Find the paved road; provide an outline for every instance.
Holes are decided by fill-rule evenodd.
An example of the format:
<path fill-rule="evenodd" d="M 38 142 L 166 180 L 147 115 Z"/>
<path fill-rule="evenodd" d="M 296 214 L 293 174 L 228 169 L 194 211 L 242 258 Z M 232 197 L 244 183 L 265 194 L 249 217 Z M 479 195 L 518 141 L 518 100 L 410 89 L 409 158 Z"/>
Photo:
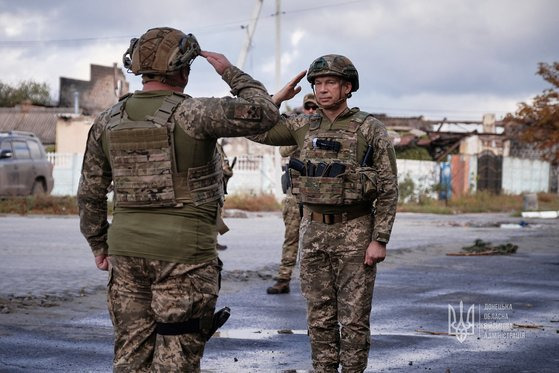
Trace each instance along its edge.
<path fill-rule="evenodd" d="M 557 270 L 559 262 L 559 220 L 531 220 L 527 228 L 510 229 L 500 227 L 502 223 L 517 224 L 521 219 L 498 214 L 474 214 L 455 216 L 443 216 L 423 214 L 399 214 L 390 246 L 389 258 L 379 269 L 373 309 L 373 344 L 369 363 L 370 371 L 444 371 L 448 368 L 453 372 L 553 372 L 559 363 L 557 330 L 559 277 Z M 109 372 L 112 352 L 111 328 L 105 307 L 103 289 L 107 275 L 95 269 L 85 241 L 80 235 L 77 218 L 7 217 L 0 217 L 0 311 L 7 312 L 0 315 L 0 372 L 30 372 L 47 370 L 59 372 Z M 209 341 L 203 363 L 203 370 L 221 372 L 264 372 L 311 368 L 308 340 L 305 334 L 305 304 L 300 294 L 298 280 L 294 281 L 291 295 L 270 296 L 264 294 L 279 261 L 283 227 L 279 214 L 262 214 L 243 219 L 226 219 L 232 230 L 219 240 L 230 247 L 220 254 L 224 262 L 224 282 L 219 304 L 232 306 L 233 315 L 220 336 Z M 520 246 L 518 254 L 504 257 L 448 257 L 445 253 L 458 250 L 478 238 L 496 243 L 513 242 Z M 448 307 L 450 303 L 458 313 L 460 299 L 466 306 L 475 305 L 476 332 L 462 343 L 452 336 L 431 334 L 448 332 Z M 511 323 L 541 326 L 537 328 L 507 328 Z"/>

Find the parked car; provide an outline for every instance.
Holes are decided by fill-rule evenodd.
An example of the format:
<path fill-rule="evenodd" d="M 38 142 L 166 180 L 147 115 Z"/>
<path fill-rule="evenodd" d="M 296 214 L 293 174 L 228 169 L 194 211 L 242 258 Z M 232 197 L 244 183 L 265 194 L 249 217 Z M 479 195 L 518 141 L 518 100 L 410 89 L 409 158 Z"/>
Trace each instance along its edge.
<path fill-rule="evenodd" d="M 0 196 L 23 196 L 30 195 L 47 194 L 51 192 L 54 184 L 53 177 L 53 166 L 47 159 L 44 148 L 39 138 L 34 134 L 29 132 L 15 131 L 0 132 Z"/>

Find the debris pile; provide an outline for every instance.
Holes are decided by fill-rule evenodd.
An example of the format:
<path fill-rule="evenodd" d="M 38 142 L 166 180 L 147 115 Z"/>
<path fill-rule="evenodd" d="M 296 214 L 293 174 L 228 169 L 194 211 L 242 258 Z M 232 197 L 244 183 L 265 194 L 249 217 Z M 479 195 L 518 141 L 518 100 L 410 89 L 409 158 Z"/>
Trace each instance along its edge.
<path fill-rule="evenodd" d="M 454 253 L 447 253 L 448 256 L 475 256 L 498 255 L 508 255 L 516 253 L 518 246 L 511 243 L 508 243 L 495 246 L 491 246 L 491 243 L 484 241 L 480 239 L 476 239 L 473 245 L 464 247 L 462 248 L 462 252 Z"/>

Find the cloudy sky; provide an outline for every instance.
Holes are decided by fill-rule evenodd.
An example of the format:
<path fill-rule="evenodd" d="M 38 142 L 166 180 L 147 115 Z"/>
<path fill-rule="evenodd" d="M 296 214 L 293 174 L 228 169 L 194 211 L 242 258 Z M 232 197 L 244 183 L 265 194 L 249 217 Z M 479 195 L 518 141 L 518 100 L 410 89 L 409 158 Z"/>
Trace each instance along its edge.
<path fill-rule="evenodd" d="M 360 88 L 349 104 L 370 112 L 401 116 L 424 116 L 429 119 L 479 120 L 484 112 L 494 112 L 498 118 L 515 110 L 519 102 L 528 100 L 548 86 L 536 73 L 538 62 L 559 61 L 559 0 L 281 0 L 281 78 L 284 83 L 298 72 L 307 68 L 315 57 L 331 53 L 347 55 L 353 62 L 360 73 Z M 116 61 L 122 66 L 121 57 L 131 37 L 137 37 L 151 27 L 170 26 L 195 34 L 203 49 L 224 53 L 235 65 L 242 48 L 256 0 L 104 0 L 86 1 L 64 0 L 0 0 L 0 81 L 12 84 L 29 79 L 50 84 L 53 98 L 58 100 L 59 76 L 89 80 L 89 65 L 93 63 L 111 66 Z M 265 84 L 271 93 L 276 89 L 275 76 L 276 0 L 264 0 L 244 70 Z M 204 59 L 200 58 L 194 62 L 187 93 L 197 96 L 222 96 L 228 94 L 228 88 Z M 138 78 L 128 74 L 133 89 L 141 88 Z M 303 99 L 301 95 L 289 104 L 295 106 Z M 303 93 L 310 92 L 310 86 L 304 81 Z"/>

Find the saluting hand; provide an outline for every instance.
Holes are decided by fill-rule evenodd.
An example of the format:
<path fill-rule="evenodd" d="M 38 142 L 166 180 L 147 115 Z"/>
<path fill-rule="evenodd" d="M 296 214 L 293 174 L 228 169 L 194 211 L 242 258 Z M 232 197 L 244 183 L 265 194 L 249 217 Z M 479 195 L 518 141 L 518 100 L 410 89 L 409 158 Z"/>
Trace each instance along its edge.
<path fill-rule="evenodd" d="M 276 93 L 272 96 L 272 101 L 278 106 L 284 101 L 290 100 L 292 98 L 296 95 L 301 91 L 301 87 L 297 85 L 306 74 L 306 69 L 298 74 L 288 83 L 283 87 Z"/>
<path fill-rule="evenodd" d="M 384 260 L 386 256 L 386 244 L 378 241 L 373 240 L 369 245 L 366 251 L 364 260 L 364 264 L 371 266 Z"/>
<path fill-rule="evenodd" d="M 199 54 L 202 56 L 214 67 L 217 73 L 221 76 L 225 71 L 228 68 L 232 65 L 228 59 L 224 55 L 219 53 L 206 51 L 203 51 Z"/>

